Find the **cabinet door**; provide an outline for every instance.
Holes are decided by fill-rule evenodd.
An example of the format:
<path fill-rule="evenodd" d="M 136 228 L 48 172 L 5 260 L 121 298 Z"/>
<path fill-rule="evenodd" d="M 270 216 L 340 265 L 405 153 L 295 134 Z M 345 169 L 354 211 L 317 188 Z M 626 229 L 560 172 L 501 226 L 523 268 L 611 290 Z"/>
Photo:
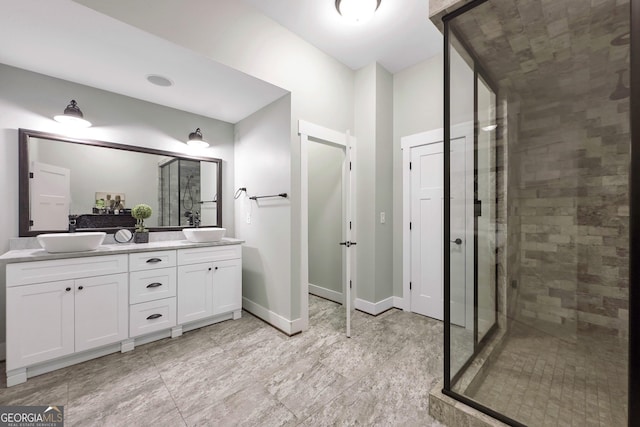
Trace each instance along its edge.
<path fill-rule="evenodd" d="M 213 268 L 212 264 L 209 263 L 178 266 L 178 292 L 177 290 L 178 316 L 177 323 L 182 324 L 211 316 L 213 313 L 213 288 L 212 284 Z"/>
<path fill-rule="evenodd" d="M 128 277 L 126 273 L 80 279 L 75 280 L 75 348 L 76 352 L 114 343 L 128 338 Z"/>
<path fill-rule="evenodd" d="M 242 268 L 240 259 L 234 259 L 232 260 L 213 262 L 213 314 L 220 314 L 242 309 L 242 287 L 241 282 Z"/>
<path fill-rule="evenodd" d="M 70 354 L 74 352 L 74 294 L 73 290 L 74 282 L 70 280 L 60 281 L 7 288 L 7 369 L 10 370 Z"/>

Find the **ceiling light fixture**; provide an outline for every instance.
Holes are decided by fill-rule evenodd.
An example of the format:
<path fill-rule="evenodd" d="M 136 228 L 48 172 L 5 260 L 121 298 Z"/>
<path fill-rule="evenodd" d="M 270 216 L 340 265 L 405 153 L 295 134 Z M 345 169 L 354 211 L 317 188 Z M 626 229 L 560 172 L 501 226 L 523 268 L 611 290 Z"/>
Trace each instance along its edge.
<path fill-rule="evenodd" d="M 381 4 L 381 0 L 335 0 L 335 7 L 340 15 L 349 20 L 356 23 L 362 23 L 372 18 L 374 14 Z"/>
<path fill-rule="evenodd" d="M 65 109 L 63 114 L 54 116 L 54 120 L 61 123 L 75 126 L 80 127 L 90 127 L 91 123 L 83 118 L 83 114 L 77 105 L 77 101 L 73 100 L 72 99 Z"/>
<path fill-rule="evenodd" d="M 497 124 L 492 124 L 485 126 L 481 128 L 481 130 L 487 132 L 495 130 L 497 128 Z"/>
<path fill-rule="evenodd" d="M 209 146 L 209 144 L 203 140 L 203 136 L 201 131 L 200 128 L 196 128 L 195 132 L 190 133 L 188 138 L 187 145 L 191 146 L 196 147 L 204 148 Z"/>

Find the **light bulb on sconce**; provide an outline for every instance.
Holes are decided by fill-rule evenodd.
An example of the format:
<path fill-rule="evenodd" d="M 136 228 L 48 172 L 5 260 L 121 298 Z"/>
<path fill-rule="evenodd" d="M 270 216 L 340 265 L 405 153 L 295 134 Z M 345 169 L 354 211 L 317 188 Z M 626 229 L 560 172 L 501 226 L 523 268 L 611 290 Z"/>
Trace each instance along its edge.
<path fill-rule="evenodd" d="M 338 13 L 346 19 L 354 23 L 361 23 L 371 19 L 381 4 L 381 0 L 335 0 L 335 6 Z"/>
<path fill-rule="evenodd" d="M 62 115 L 58 115 L 54 116 L 54 120 L 60 123 L 66 124 L 78 127 L 90 127 L 91 123 L 83 118 L 83 113 L 79 108 L 75 100 L 71 100 L 65 109 Z"/>
<path fill-rule="evenodd" d="M 190 133 L 188 138 L 187 145 L 190 146 L 195 147 L 204 148 L 209 146 L 209 144 L 203 140 L 203 136 L 201 131 L 200 128 L 196 128 L 195 132 Z"/>

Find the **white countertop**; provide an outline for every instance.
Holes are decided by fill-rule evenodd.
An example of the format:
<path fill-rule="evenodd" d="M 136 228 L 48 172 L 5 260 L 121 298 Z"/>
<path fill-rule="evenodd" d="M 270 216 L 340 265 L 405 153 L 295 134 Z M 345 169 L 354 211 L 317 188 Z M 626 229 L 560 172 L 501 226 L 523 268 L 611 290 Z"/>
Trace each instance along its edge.
<path fill-rule="evenodd" d="M 85 257 L 105 255 L 122 254 L 151 251 L 204 247 L 232 245 L 244 244 L 243 240 L 232 238 L 224 238 L 220 241 L 216 242 L 196 243 L 185 240 L 174 240 L 160 241 L 138 244 L 134 243 L 114 244 L 101 245 L 98 249 L 92 251 L 57 253 L 50 253 L 41 248 L 37 249 L 22 249 L 9 251 L 0 256 L 0 262 L 5 263 L 14 263 L 21 262 Z"/>

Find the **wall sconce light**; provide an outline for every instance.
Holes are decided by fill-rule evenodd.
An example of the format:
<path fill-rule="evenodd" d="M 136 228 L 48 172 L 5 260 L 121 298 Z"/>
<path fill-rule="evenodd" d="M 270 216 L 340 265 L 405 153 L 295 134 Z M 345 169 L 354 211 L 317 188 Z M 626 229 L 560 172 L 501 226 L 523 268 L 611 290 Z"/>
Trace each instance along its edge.
<path fill-rule="evenodd" d="M 77 101 L 73 100 L 72 99 L 65 109 L 63 114 L 54 116 L 54 120 L 61 123 L 75 126 L 80 127 L 90 127 L 91 123 L 83 118 L 83 114 L 77 105 Z"/>
<path fill-rule="evenodd" d="M 203 136 L 201 131 L 200 128 L 196 128 L 195 132 L 190 133 L 188 138 L 187 145 L 191 146 L 196 147 L 204 148 L 209 146 L 209 144 L 203 140 Z"/>
<path fill-rule="evenodd" d="M 361 23 L 368 20 L 373 17 L 374 14 L 381 4 L 381 0 L 335 0 L 335 6 L 339 14 L 350 21 L 357 23 Z"/>

